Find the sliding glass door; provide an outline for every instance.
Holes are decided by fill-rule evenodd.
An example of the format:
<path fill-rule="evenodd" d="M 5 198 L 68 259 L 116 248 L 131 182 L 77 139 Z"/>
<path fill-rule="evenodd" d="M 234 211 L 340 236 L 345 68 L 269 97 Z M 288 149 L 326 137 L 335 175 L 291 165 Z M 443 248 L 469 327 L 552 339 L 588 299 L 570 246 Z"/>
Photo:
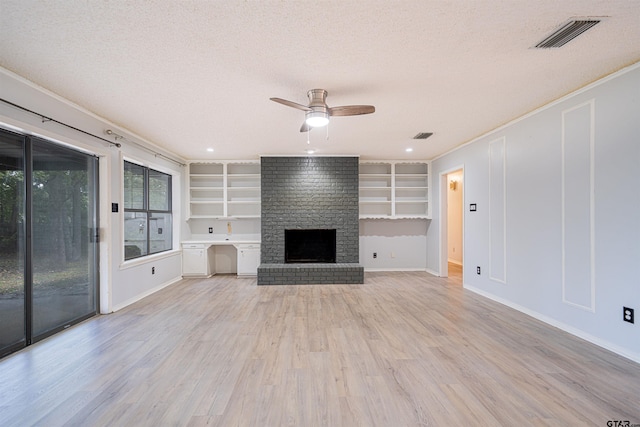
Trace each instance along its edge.
<path fill-rule="evenodd" d="M 32 144 L 32 160 L 33 170 L 31 179 L 32 221 L 32 321 L 33 338 L 40 337 L 96 312 L 95 267 L 96 263 L 95 214 L 96 197 L 95 192 L 96 161 L 95 157 L 35 139 Z"/>
<path fill-rule="evenodd" d="M 26 341 L 25 318 L 25 279 L 24 275 L 25 259 L 25 232 L 24 228 L 25 210 L 24 157 L 24 137 L 10 133 L 1 132 L 0 137 L 0 326 L 0 356 L 11 349 L 23 347 Z"/>
<path fill-rule="evenodd" d="M 0 355 L 41 339 L 95 314 L 97 310 L 97 181 L 97 161 L 95 157 L 42 140 L 3 131 L 0 135 L 0 174 L 2 185 L 0 189 L 0 247 L 2 275 L 0 282 L 0 322 L 3 326 L 0 335 Z"/>

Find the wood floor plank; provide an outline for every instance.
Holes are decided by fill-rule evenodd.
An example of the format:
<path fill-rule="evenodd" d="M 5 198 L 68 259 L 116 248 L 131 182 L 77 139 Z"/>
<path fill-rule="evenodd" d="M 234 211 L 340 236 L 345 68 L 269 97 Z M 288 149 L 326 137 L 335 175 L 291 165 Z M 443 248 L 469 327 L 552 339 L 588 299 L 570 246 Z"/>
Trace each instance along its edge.
<path fill-rule="evenodd" d="M 624 419 L 640 424 L 640 369 L 639 365 L 490 300 L 464 290 L 454 268 L 450 280 L 419 272 L 366 273 L 364 285 L 256 286 L 256 280 L 226 275 L 180 281 L 114 314 L 93 318 L 21 351 L 0 360 L 0 426 L 101 426 L 124 425 L 149 426 L 358 426 L 485 425 L 606 425 L 607 420 Z"/>

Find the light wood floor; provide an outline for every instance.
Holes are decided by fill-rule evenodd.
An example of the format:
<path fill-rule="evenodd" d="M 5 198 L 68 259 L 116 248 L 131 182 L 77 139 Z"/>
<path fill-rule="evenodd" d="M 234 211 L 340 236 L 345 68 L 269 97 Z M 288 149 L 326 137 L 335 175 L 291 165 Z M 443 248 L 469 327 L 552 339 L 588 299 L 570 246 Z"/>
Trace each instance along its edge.
<path fill-rule="evenodd" d="M 463 289 L 455 279 L 439 279 L 424 273 L 366 273 L 364 285 L 256 286 L 256 280 L 226 276 L 182 281 L 112 315 L 97 317 L 0 361 L 0 426 L 167 426 L 171 425 L 266 426 L 448 426 L 607 425 L 607 420 L 625 420 L 640 424 L 640 365 L 634 363 Z"/>

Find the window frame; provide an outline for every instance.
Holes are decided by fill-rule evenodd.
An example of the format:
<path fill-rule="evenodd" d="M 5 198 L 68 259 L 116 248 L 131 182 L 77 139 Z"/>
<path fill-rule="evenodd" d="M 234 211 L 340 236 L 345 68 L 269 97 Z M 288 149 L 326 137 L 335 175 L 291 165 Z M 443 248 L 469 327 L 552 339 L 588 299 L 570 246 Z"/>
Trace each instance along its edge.
<path fill-rule="evenodd" d="M 123 213 L 125 217 L 127 213 L 145 213 L 145 252 L 135 256 L 127 256 L 126 250 L 127 244 L 127 235 L 125 222 L 127 218 L 123 218 L 123 258 L 124 262 L 132 261 L 174 250 L 173 249 L 174 220 L 173 205 L 173 175 L 169 173 L 139 163 L 131 160 L 123 159 L 123 171 L 122 175 L 123 185 Z M 125 201 L 126 185 L 125 175 L 127 168 L 126 163 L 141 168 L 143 172 L 143 199 L 142 208 L 128 208 Z M 168 228 L 170 235 L 167 240 L 170 245 L 161 250 L 151 252 L 151 222 L 153 214 L 169 215 L 170 221 L 170 226 Z M 150 183 L 150 171 L 167 177 L 166 194 L 167 210 L 151 209 L 150 196 L 151 196 Z"/>

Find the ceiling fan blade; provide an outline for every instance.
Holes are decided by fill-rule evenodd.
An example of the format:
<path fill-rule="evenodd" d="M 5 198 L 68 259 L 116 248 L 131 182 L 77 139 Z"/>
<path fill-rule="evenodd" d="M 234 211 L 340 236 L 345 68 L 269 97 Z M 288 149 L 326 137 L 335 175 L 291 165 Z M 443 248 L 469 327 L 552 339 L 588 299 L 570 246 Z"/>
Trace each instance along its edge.
<path fill-rule="evenodd" d="M 341 106 L 329 108 L 329 112 L 330 116 L 349 116 L 366 114 L 375 113 L 375 107 L 370 105 L 351 105 L 349 106 Z"/>
<path fill-rule="evenodd" d="M 307 132 L 311 130 L 312 128 L 304 121 L 300 129 L 300 132 Z"/>
<path fill-rule="evenodd" d="M 272 101 L 304 111 L 311 111 L 311 108 L 307 106 L 290 101 L 284 99 L 278 98 L 270 98 Z"/>

